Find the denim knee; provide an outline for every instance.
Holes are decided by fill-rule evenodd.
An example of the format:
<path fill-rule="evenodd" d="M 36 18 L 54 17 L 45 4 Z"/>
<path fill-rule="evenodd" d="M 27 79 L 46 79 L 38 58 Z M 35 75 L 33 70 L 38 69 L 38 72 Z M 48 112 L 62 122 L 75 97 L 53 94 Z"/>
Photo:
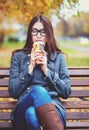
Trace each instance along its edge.
<path fill-rule="evenodd" d="M 40 86 L 36 86 L 32 88 L 31 93 L 30 92 L 32 99 L 33 97 L 34 102 L 33 103 L 35 104 L 33 104 L 35 107 L 36 108 L 44 104 L 51 103 L 52 103 L 51 97 L 50 96 L 47 90 L 44 88 Z"/>
<path fill-rule="evenodd" d="M 31 106 L 32 107 L 30 107 L 26 110 L 25 115 L 26 122 L 28 127 L 39 127 L 37 126 L 41 127 L 40 126 L 37 115 L 36 116 L 35 108 Z"/>

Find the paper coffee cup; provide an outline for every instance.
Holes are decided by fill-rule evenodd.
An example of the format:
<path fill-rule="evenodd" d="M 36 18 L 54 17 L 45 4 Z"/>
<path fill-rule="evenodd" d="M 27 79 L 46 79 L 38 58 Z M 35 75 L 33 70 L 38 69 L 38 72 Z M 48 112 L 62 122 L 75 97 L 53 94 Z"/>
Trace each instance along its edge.
<path fill-rule="evenodd" d="M 45 44 L 43 43 L 45 42 L 35 42 L 34 41 L 33 46 L 35 46 L 35 51 L 37 51 L 41 49 L 44 49 Z"/>
<path fill-rule="evenodd" d="M 41 49 L 44 49 L 45 45 L 44 42 L 35 42 L 34 41 L 33 46 L 35 46 L 35 51 L 37 51 Z M 36 60 L 36 63 L 39 63 L 39 60 Z"/>

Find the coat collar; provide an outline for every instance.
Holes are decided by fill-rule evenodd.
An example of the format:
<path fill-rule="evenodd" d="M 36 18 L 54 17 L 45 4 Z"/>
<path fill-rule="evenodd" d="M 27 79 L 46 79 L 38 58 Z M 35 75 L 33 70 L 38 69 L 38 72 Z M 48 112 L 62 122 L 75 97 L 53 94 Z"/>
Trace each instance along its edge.
<path fill-rule="evenodd" d="M 52 61 L 54 61 L 56 59 L 57 53 L 58 52 L 55 52 L 51 54 L 50 59 Z"/>

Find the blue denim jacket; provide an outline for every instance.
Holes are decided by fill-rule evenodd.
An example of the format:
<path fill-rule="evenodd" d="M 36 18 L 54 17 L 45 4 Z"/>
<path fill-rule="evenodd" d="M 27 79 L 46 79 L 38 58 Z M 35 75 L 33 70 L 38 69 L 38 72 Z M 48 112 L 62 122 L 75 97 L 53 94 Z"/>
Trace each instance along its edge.
<path fill-rule="evenodd" d="M 51 54 L 50 59 L 48 59 L 48 74 L 46 75 L 42 74 L 42 71 L 39 71 L 39 76 L 43 78 L 42 79 L 40 78 L 38 82 L 38 85 L 41 81 L 41 86 L 45 87 L 49 92 L 53 100 L 53 102 L 61 113 L 62 113 L 63 117 L 66 123 L 66 111 L 62 104 L 61 103 L 60 99 L 58 97 L 64 98 L 64 99 L 68 98 L 71 92 L 70 78 L 69 75 L 68 71 L 64 54 L 62 53 L 54 52 L 56 53 Z M 38 77 L 35 75 L 34 77 L 34 73 L 30 74 L 29 74 L 28 70 L 28 66 L 30 61 L 30 54 L 26 54 L 20 51 L 21 52 L 16 52 L 12 57 L 10 71 L 9 86 L 9 90 L 11 97 L 19 99 L 18 100 L 18 101 L 15 108 L 14 107 L 14 112 L 12 114 L 12 119 L 14 116 L 14 114 L 17 106 L 21 100 L 25 93 L 26 94 L 29 90 L 28 88 L 32 87 L 32 81 L 36 82 L 35 81 L 35 77 Z M 38 76 L 38 73 L 37 74 Z"/>

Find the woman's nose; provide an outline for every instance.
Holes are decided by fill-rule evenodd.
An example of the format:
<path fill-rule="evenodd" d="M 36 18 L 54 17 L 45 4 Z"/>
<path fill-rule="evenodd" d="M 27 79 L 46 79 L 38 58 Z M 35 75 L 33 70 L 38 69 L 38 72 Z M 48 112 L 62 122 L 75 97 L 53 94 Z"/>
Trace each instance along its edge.
<path fill-rule="evenodd" d="M 39 37 L 41 37 L 41 35 L 39 31 L 37 35 Z"/>

